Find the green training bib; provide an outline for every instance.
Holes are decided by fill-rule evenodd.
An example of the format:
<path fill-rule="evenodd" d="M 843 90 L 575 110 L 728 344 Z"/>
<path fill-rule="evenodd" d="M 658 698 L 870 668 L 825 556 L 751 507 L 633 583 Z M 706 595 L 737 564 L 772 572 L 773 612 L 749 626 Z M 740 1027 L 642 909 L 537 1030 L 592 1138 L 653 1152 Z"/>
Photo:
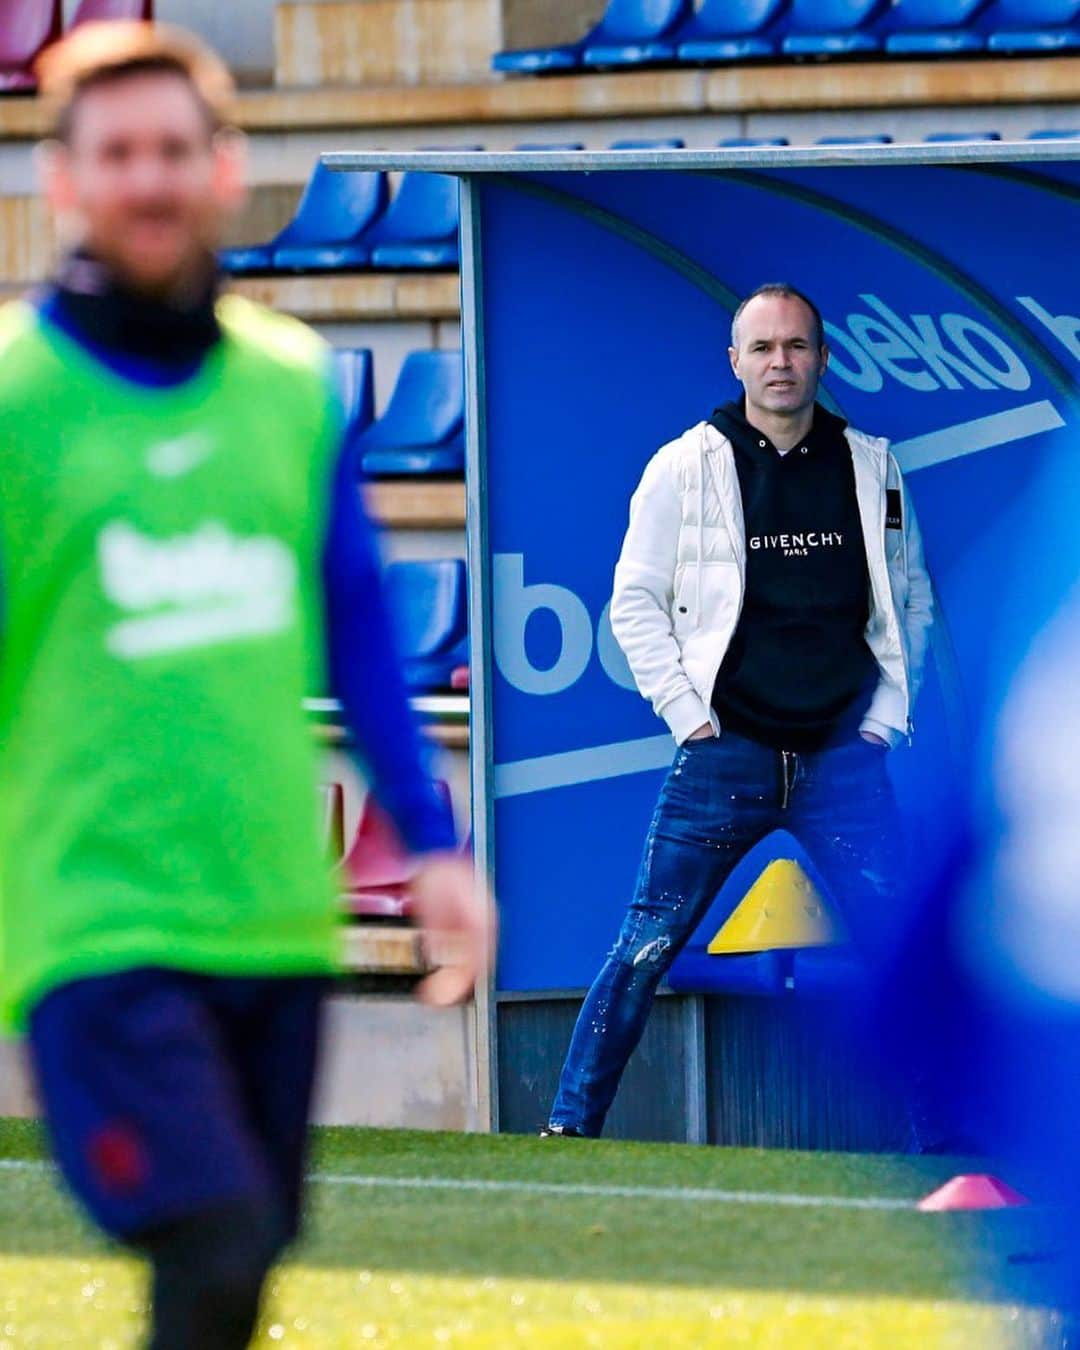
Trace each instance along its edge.
<path fill-rule="evenodd" d="M 0 941 L 0 992 L 6 1024 L 19 1028 L 35 1001 L 61 982 L 137 966 L 158 965 L 222 975 L 300 974 L 334 968 L 337 911 L 315 824 L 316 750 L 300 709 L 304 694 L 321 686 L 323 661 L 322 549 L 339 428 L 326 347 L 308 328 L 233 296 L 217 303 L 223 335 L 196 375 L 176 388 L 145 389 L 117 376 L 21 301 L 0 310 Z"/>

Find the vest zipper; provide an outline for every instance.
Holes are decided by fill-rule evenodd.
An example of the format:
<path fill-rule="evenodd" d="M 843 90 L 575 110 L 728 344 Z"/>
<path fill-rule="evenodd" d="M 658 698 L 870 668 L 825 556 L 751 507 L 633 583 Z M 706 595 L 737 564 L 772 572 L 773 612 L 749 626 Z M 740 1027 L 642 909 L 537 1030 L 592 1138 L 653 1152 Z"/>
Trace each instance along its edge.
<path fill-rule="evenodd" d="M 912 743 L 914 729 L 910 714 L 912 708 L 910 675 L 904 634 L 901 630 L 901 619 L 896 609 L 889 568 L 887 537 L 887 506 L 882 513 L 881 544 L 887 591 L 895 638 L 900 659 L 900 664 L 904 679 L 904 690 L 906 706 L 906 738 L 909 748 Z M 889 467 L 887 462 L 885 471 L 884 490 L 887 495 Z M 906 573 L 906 554 L 907 544 L 905 531 L 904 545 L 905 567 Z M 902 515 L 902 527 L 905 522 Z"/>
<path fill-rule="evenodd" d="M 895 639 L 903 681 L 906 710 L 907 741 L 911 744 L 914 729 L 910 717 L 912 709 L 911 682 L 905 640 L 900 628 L 901 618 L 896 608 L 889 571 L 887 539 L 887 511 L 885 507 L 885 494 L 888 490 L 889 463 L 887 458 L 883 480 L 875 480 L 874 502 L 875 510 L 880 510 L 880 528 L 875 535 L 881 550 L 880 557 L 884 575 L 884 596 L 888 605 L 885 615 L 885 634 Z M 859 494 L 860 468 L 857 455 L 852 454 L 856 483 L 856 498 L 866 546 L 872 598 L 874 593 L 874 570 L 870 554 L 869 541 L 874 535 L 867 531 L 867 523 L 863 513 L 863 497 Z M 905 536 L 905 567 L 907 541 Z"/>
<path fill-rule="evenodd" d="M 703 522 L 705 489 L 703 477 L 708 476 L 713 482 L 725 527 L 728 532 L 736 562 L 736 569 L 739 575 L 739 593 L 734 617 L 726 642 L 715 663 L 708 686 L 707 704 L 711 701 L 711 694 L 728 646 L 737 628 L 745 598 L 745 520 L 740 534 L 733 527 L 733 519 L 728 500 L 721 488 L 720 471 L 709 456 L 710 452 L 699 447 L 699 466 L 704 468 L 706 473 L 699 481 L 699 509 Z M 703 550 L 699 543 L 699 556 L 697 562 L 699 574 L 699 584 L 704 565 Z M 733 458 L 730 472 L 735 473 Z M 703 621 L 699 612 L 698 623 Z"/>
<path fill-rule="evenodd" d="M 797 770 L 797 758 L 796 753 L 785 751 L 780 751 L 782 759 L 782 799 L 780 805 L 781 810 L 787 810 L 790 802 L 791 792 L 794 783 Z"/>

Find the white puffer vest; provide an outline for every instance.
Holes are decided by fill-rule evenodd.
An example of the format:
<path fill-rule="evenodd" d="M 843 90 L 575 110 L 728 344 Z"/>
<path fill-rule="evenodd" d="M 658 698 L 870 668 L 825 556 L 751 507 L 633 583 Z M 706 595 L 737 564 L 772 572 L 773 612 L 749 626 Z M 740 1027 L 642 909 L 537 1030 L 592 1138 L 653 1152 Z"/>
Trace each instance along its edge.
<path fill-rule="evenodd" d="M 741 496 L 732 448 L 725 435 L 703 421 L 660 449 L 648 464 L 631 501 L 629 525 L 616 569 L 610 614 L 613 632 L 627 659 L 638 688 L 668 725 L 678 744 L 707 722 L 720 730 L 710 704 L 716 677 L 740 616 L 745 586 L 746 546 Z M 880 678 L 862 727 L 895 744 L 912 733 L 912 710 L 921 680 L 933 610 L 931 584 L 924 565 L 919 528 L 897 464 L 885 441 L 848 428 L 845 432 L 851 451 L 870 580 L 870 614 L 865 638 L 879 666 Z M 886 490 L 898 490 L 902 506 L 901 528 L 886 527 Z"/>

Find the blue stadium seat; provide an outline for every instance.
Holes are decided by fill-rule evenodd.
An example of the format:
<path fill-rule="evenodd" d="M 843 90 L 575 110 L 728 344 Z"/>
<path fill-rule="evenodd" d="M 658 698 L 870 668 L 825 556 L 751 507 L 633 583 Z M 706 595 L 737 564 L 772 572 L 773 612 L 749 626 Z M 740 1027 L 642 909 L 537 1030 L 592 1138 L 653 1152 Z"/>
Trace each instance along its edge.
<path fill-rule="evenodd" d="M 413 693 L 449 689 L 452 670 L 468 661 L 468 611 L 465 561 L 460 559 L 391 562 L 385 570 L 384 583 L 388 607 L 395 626 L 407 685 Z"/>
<path fill-rule="evenodd" d="M 1026 139 L 1038 141 L 1051 141 L 1080 139 L 1080 128 L 1072 130 L 1062 129 L 1043 129 L 1030 132 Z"/>
<path fill-rule="evenodd" d="M 492 69 L 498 73 L 519 74 L 548 74 L 576 70 L 580 64 L 581 44 L 568 44 L 560 47 L 511 50 L 496 53 L 492 58 Z"/>
<path fill-rule="evenodd" d="M 384 173 L 345 173 L 330 170 L 320 163 L 316 166 L 293 219 L 271 244 L 273 271 L 336 271 L 363 266 L 366 258 L 365 233 L 387 209 L 390 188 Z"/>
<path fill-rule="evenodd" d="M 273 241 L 263 244 L 242 245 L 223 248 L 218 255 L 219 266 L 227 273 L 236 276 L 254 275 L 273 271 Z"/>
<path fill-rule="evenodd" d="M 460 351 L 417 351 L 407 355 L 385 413 L 362 433 L 357 442 L 363 473 L 371 477 L 461 474 L 464 468 L 464 388 L 462 355 Z"/>
<path fill-rule="evenodd" d="M 985 38 L 974 23 L 980 9 L 985 8 L 986 0 L 895 0 L 887 18 L 886 52 L 897 55 L 952 55 L 981 50 L 985 45 Z"/>
<path fill-rule="evenodd" d="M 575 70 L 579 67 L 585 38 L 575 42 L 549 47 L 507 50 L 496 53 L 492 58 L 492 68 L 495 72 L 510 74 L 531 74 L 535 75 L 552 74 Z"/>
<path fill-rule="evenodd" d="M 437 173 L 406 172 L 397 193 L 386 212 L 366 235 L 365 244 L 370 251 L 370 264 L 376 268 L 419 269 L 455 268 L 459 262 L 459 203 L 457 178 Z"/>
<path fill-rule="evenodd" d="M 278 270 L 339 270 L 363 265 L 367 259 L 367 249 L 360 240 L 364 233 L 386 208 L 389 196 L 387 179 L 384 173 L 347 173 L 330 171 L 320 161 L 315 166 L 293 218 L 268 244 L 224 249 L 220 256 L 222 268 L 233 274 Z"/>
<path fill-rule="evenodd" d="M 573 70 L 585 65 L 592 67 L 638 65 L 675 59 L 675 47 L 669 36 L 689 15 L 692 9 L 691 0 L 610 0 L 605 13 L 598 24 L 579 41 L 552 47 L 502 51 L 493 57 L 492 66 L 497 72 L 519 74 L 547 74 Z"/>
<path fill-rule="evenodd" d="M 612 142 L 609 147 L 612 150 L 652 150 L 681 149 L 685 148 L 685 141 L 679 138 L 644 139 L 628 138 Z"/>
<path fill-rule="evenodd" d="M 990 51 L 1014 54 L 1056 52 L 1080 49 L 1080 0 L 995 0 L 980 16 L 980 26 L 987 35 L 987 45 Z"/>
<path fill-rule="evenodd" d="M 676 33 L 673 38 L 679 61 L 689 63 L 701 63 L 744 60 L 772 55 L 776 49 L 775 29 L 777 20 L 787 4 L 787 0 L 703 0 L 702 5 Z"/>
<path fill-rule="evenodd" d="M 606 12 L 598 25 L 586 38 L 582 46 L 581 62 L 584 67 L 613 67 L 634 66 L 675 60 L 676 51 L 672 36 L 693 11 L 692 0 L 609 0 Z"/>
<path fill-rule="evenodd" d="M 822 137 L 814 143 L 819 146 L 831 147 L 883 145 L 893 143 L 893 136 L 885 134 L 871 134 L 867 135 L 838 135 Z"/>
<path fill-rule="evenodd" d="M 880 46 L 880 39 L 873 30 L 873 22 L 881 8 L 881 0 L 793 0 L 782 45 L 783 52 L 788 55 L 821 57 L 854 55 L 876 51 Z"/>
<path fill-rule="evenodd" d="M 535 142 L 527 142 L 516 145 L 514 149 L 518 151 L 545 152 L 573 152 L 586 150 L 585 144 L 580 142 L 551 143 Z"/>
<path fill-rule="evenodd" d="M 790 143 L 787 137 L 735 137 L 721 140 L 717 144 L 719 148 L 757 148 L 780 147 L 788 146 Z"/>
<path fill-rule="evenodd" d="M 374 371 L 373 354 L 370 349 L 336 349 L 334 355 L 335 374 L 342 401 L 348 438 L 352 440 L 368 428 L 374 420 Z"/>
<path fill-rule="evenodd" d="M 923 139 L 927 143 L 945 143 L 996 142 L 1002 140 L 1001 133 L 994 131 L 978 131 L 974 132 L 942 132 L 929 134 Z"/>

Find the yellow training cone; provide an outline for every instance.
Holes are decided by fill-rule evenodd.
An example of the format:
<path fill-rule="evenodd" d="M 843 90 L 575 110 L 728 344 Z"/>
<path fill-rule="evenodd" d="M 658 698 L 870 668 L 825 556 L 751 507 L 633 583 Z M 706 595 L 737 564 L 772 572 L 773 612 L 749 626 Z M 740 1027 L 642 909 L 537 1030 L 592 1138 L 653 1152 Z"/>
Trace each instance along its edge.
<path fill-rule="evenodd" d="M 778 859 L 769 864 L 706 948 L 710 954 L 747 953 L 775 949 L 834 945 L 844 941 L 844 934 L 827 909 L 820 895 L 801 866 L 794 860 Z"/>

